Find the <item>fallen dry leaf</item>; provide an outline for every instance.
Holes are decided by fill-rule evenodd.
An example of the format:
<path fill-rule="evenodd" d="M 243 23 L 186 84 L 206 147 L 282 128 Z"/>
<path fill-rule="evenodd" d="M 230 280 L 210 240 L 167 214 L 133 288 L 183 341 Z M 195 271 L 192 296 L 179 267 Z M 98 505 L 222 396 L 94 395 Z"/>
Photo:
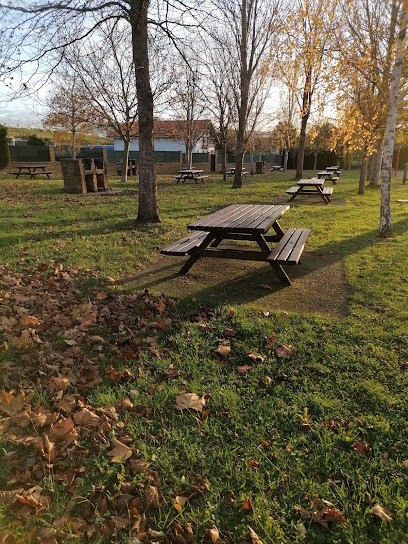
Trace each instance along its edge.
<path fill-rule="evenodd" d="M 246 365 L 242 365 L 244 366 L 237 366 L 237 371 L 241 374 L 245 374 L 247 371 L 252 369 L 252 366 Z"/>
<path fill-rule="evenodd" d="M 289 346 L 283 345 L 282 345 L 275 349 L 276 356 L 280 358 L 288 359 L 293 356 L 294 357 L 296 353 L 295 348 L 290 345 Z"/>
<path fill-rule="evenodd" d="M 408 460 L 403 460 L 405 461 L 402 461 L 403 466 L 406 468 L 408 468 Z"/>
<path fill-rule="evenodd" d="M 193 409 L 197 411 L 201 411 L 206 403 L 205 394 L 201 397 L 194 393 L 189 393 L 184 395 L 178 396 L 176 398 L 176 405 L 179 410 L 189 409 Z"/>
<path fill-rule="evenodd" d="M 217 528 L 214 524 L 211 529 L 208 531 L 208 535 L 210 539 L 213 544 L 220 544 L 221 542 L 218 529 Z"/>
<path fill-rule="evenodd" d="M 230 354 L 231 350 L 231 349 L 229 346 L 221 345 L 215 349 L 213 353 L 219 355 L 223 356 L 221 357 L 226 357 Z"/>
<path fill-rule="evenodd" d="M 159 508 L 159 495 L 157 487 L 153 486 L 149 484 L 146 484 L 144 488 L 146 505 L 146 509 L 152 508 L 156 509 Z"/>
<path fill-rule="evenodd" d="M 129 461 L 130 467 L 135 474 L 140 474 L 145 473 L 149 466 L 149 463 L 146 461 L 142 459 L 135 459 L 137 460 L 133 460 Z"/>
<path fill-rule="evenodd" d="M 352 447 L 358 452 L 360 456 L 365 457 L 367 453 L 371 451 L 371 448 L 367 442 L 361 441 L 359 442 L 357 442 L 353 443 Z"/>
<path fill-rule="evenodd" d="M 250 526 L 248 527 L 251 539 L 252 544 L 263 544 L 263 543 L 259 537 L 251 527 Z"/>
<path fill-rule="evenodd" d="M 375 504 L 372 508 L 372 513 L 379 517 L 382 521 L 389 522 L 393 521 L 392 520 L 392 519 L 389 515 L 389 509 L 382 506 L 378 504 Z"/>
<path fill-rule="evenodd" d="M 124 444 L 117 440 L 113 438 L 111 440 L 111 444 L 114 446 L 112 450 L 107 453 L 108 456 L 112 457 L 112 462 L 123 462 L 130 458 L 132 454 L 132 449 L 128 447 Z"/>
<path fill-rule="evenodd" d="M 248 357 L 257 362 L 264 362 L 264 357 L 258 353 L 251 351 L 247 350 L 247 352 L 246 352 Z"/>
<path fill-rule="evenodd" d="M 188 498 L 184 496 L 180 495 L 177 495 L 175 499 L 176 504 L 180 505 L 182 508 L 185 505 L 188 500 Z"/>

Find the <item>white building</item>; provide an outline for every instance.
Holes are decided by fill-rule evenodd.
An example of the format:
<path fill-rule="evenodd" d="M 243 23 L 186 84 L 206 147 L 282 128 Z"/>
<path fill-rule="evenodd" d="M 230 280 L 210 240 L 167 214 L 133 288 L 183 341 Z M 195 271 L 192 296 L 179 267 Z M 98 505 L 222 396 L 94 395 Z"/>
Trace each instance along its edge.
<path fill-rule="evenodd" d="M 185 153 L 186 149 L 185 141 L 188 128 L 188 122 L 180 120 L 155 120 L 153 129 L 154 137 L 154 151 L 180 151 Z M 213 127 L 211 121 L 207 120 L 197 120 L 192 122 L 192 125 L 190 129 L 191 137 L 194 143 L 193 153 L 202 153 L 215 151 L 215 145 L 213 135 Z M 132 128 L 131 135 L 130 151 L 139 151 L 139 139 L 138 141 L 139 130 L 138 123 L 135 123 Z M 124 141 L 114 136 L 114 151 L 124 151 Z"/>

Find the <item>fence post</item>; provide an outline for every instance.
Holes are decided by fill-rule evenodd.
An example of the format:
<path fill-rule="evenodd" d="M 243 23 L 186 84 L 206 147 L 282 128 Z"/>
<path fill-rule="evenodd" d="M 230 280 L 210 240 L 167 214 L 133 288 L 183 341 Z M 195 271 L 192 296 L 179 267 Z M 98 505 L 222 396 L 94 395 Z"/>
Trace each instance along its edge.
<path fill-rule="evenodd" d="M 49 151 L 51 167 L 50 167 L 55 173 L 56 169 L 56 164 L 55 149 L 54 145 L 50 145 L 49 147 Z"/>
<path fill-rule="evenodd" d="M 49 152 L 51 165 L 52 166 L 50 167 L 55 169 L 56 165 L 55 150 L 54 145 L 50 145 L 49 148 Z"/>

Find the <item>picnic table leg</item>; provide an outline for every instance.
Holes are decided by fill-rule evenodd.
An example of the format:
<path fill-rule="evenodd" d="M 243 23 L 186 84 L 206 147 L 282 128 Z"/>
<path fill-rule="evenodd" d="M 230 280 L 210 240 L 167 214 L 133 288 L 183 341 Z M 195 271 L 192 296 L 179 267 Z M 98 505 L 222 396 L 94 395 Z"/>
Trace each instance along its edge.
<path fill-rule="evenodd" d="M 213 233 L 209 233 L 199 246 L 194 249 L 190 257 L 182 267 L 179 272 L 180 275 L 185 275 L 201 256 L 201 250 L 205 249 L 213 242 L 214 238 L 217 243 L 217 238 Z M 222 241 L 220 241 L 217 245 Z"/>
<path fill-rule="evenodd" d="M 303 186 L 299 186 L 299 188 L 297 192 L 292 195 L 288 202 L 290 202 L 296 198 L 303 189 Z"/>
<path fill-rule="evenodd" d="M 274 271 L 282 284 L 291 285 L 291 282 L 288 276 L 280 264 L 273 262 L 269 262 L 270 266 Z M 256 234 L 256 240 L 262 252 L 267 256 L 271 253 L 271 249 L 262 234 Z"/>
<path fill-rule="evenodd" d="M 323 188 L 319 186 L 317 186 L 318 191 L 320 194 L 322 198 L 325 202 L 327 205 L 330 201 L 330 199 L 327 195 L 323 194 Z"/>

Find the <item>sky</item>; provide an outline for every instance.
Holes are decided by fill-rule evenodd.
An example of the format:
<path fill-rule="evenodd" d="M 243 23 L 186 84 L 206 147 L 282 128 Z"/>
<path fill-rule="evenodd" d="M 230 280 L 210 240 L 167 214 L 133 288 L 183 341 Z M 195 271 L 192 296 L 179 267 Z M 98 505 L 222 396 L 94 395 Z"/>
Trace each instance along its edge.
<path fill-rule="evenodd" d="M 42 128 L 42 118 L 44 117 L 45 111 L 44 107 L 40 105 L 39 100 L 32 97 L 19 98 L 14 100 L 11 99 L 12 95 L 7 87 L 2 83 L 0 83 L 0 123 L 12 127 L 35 128 Z"/>

